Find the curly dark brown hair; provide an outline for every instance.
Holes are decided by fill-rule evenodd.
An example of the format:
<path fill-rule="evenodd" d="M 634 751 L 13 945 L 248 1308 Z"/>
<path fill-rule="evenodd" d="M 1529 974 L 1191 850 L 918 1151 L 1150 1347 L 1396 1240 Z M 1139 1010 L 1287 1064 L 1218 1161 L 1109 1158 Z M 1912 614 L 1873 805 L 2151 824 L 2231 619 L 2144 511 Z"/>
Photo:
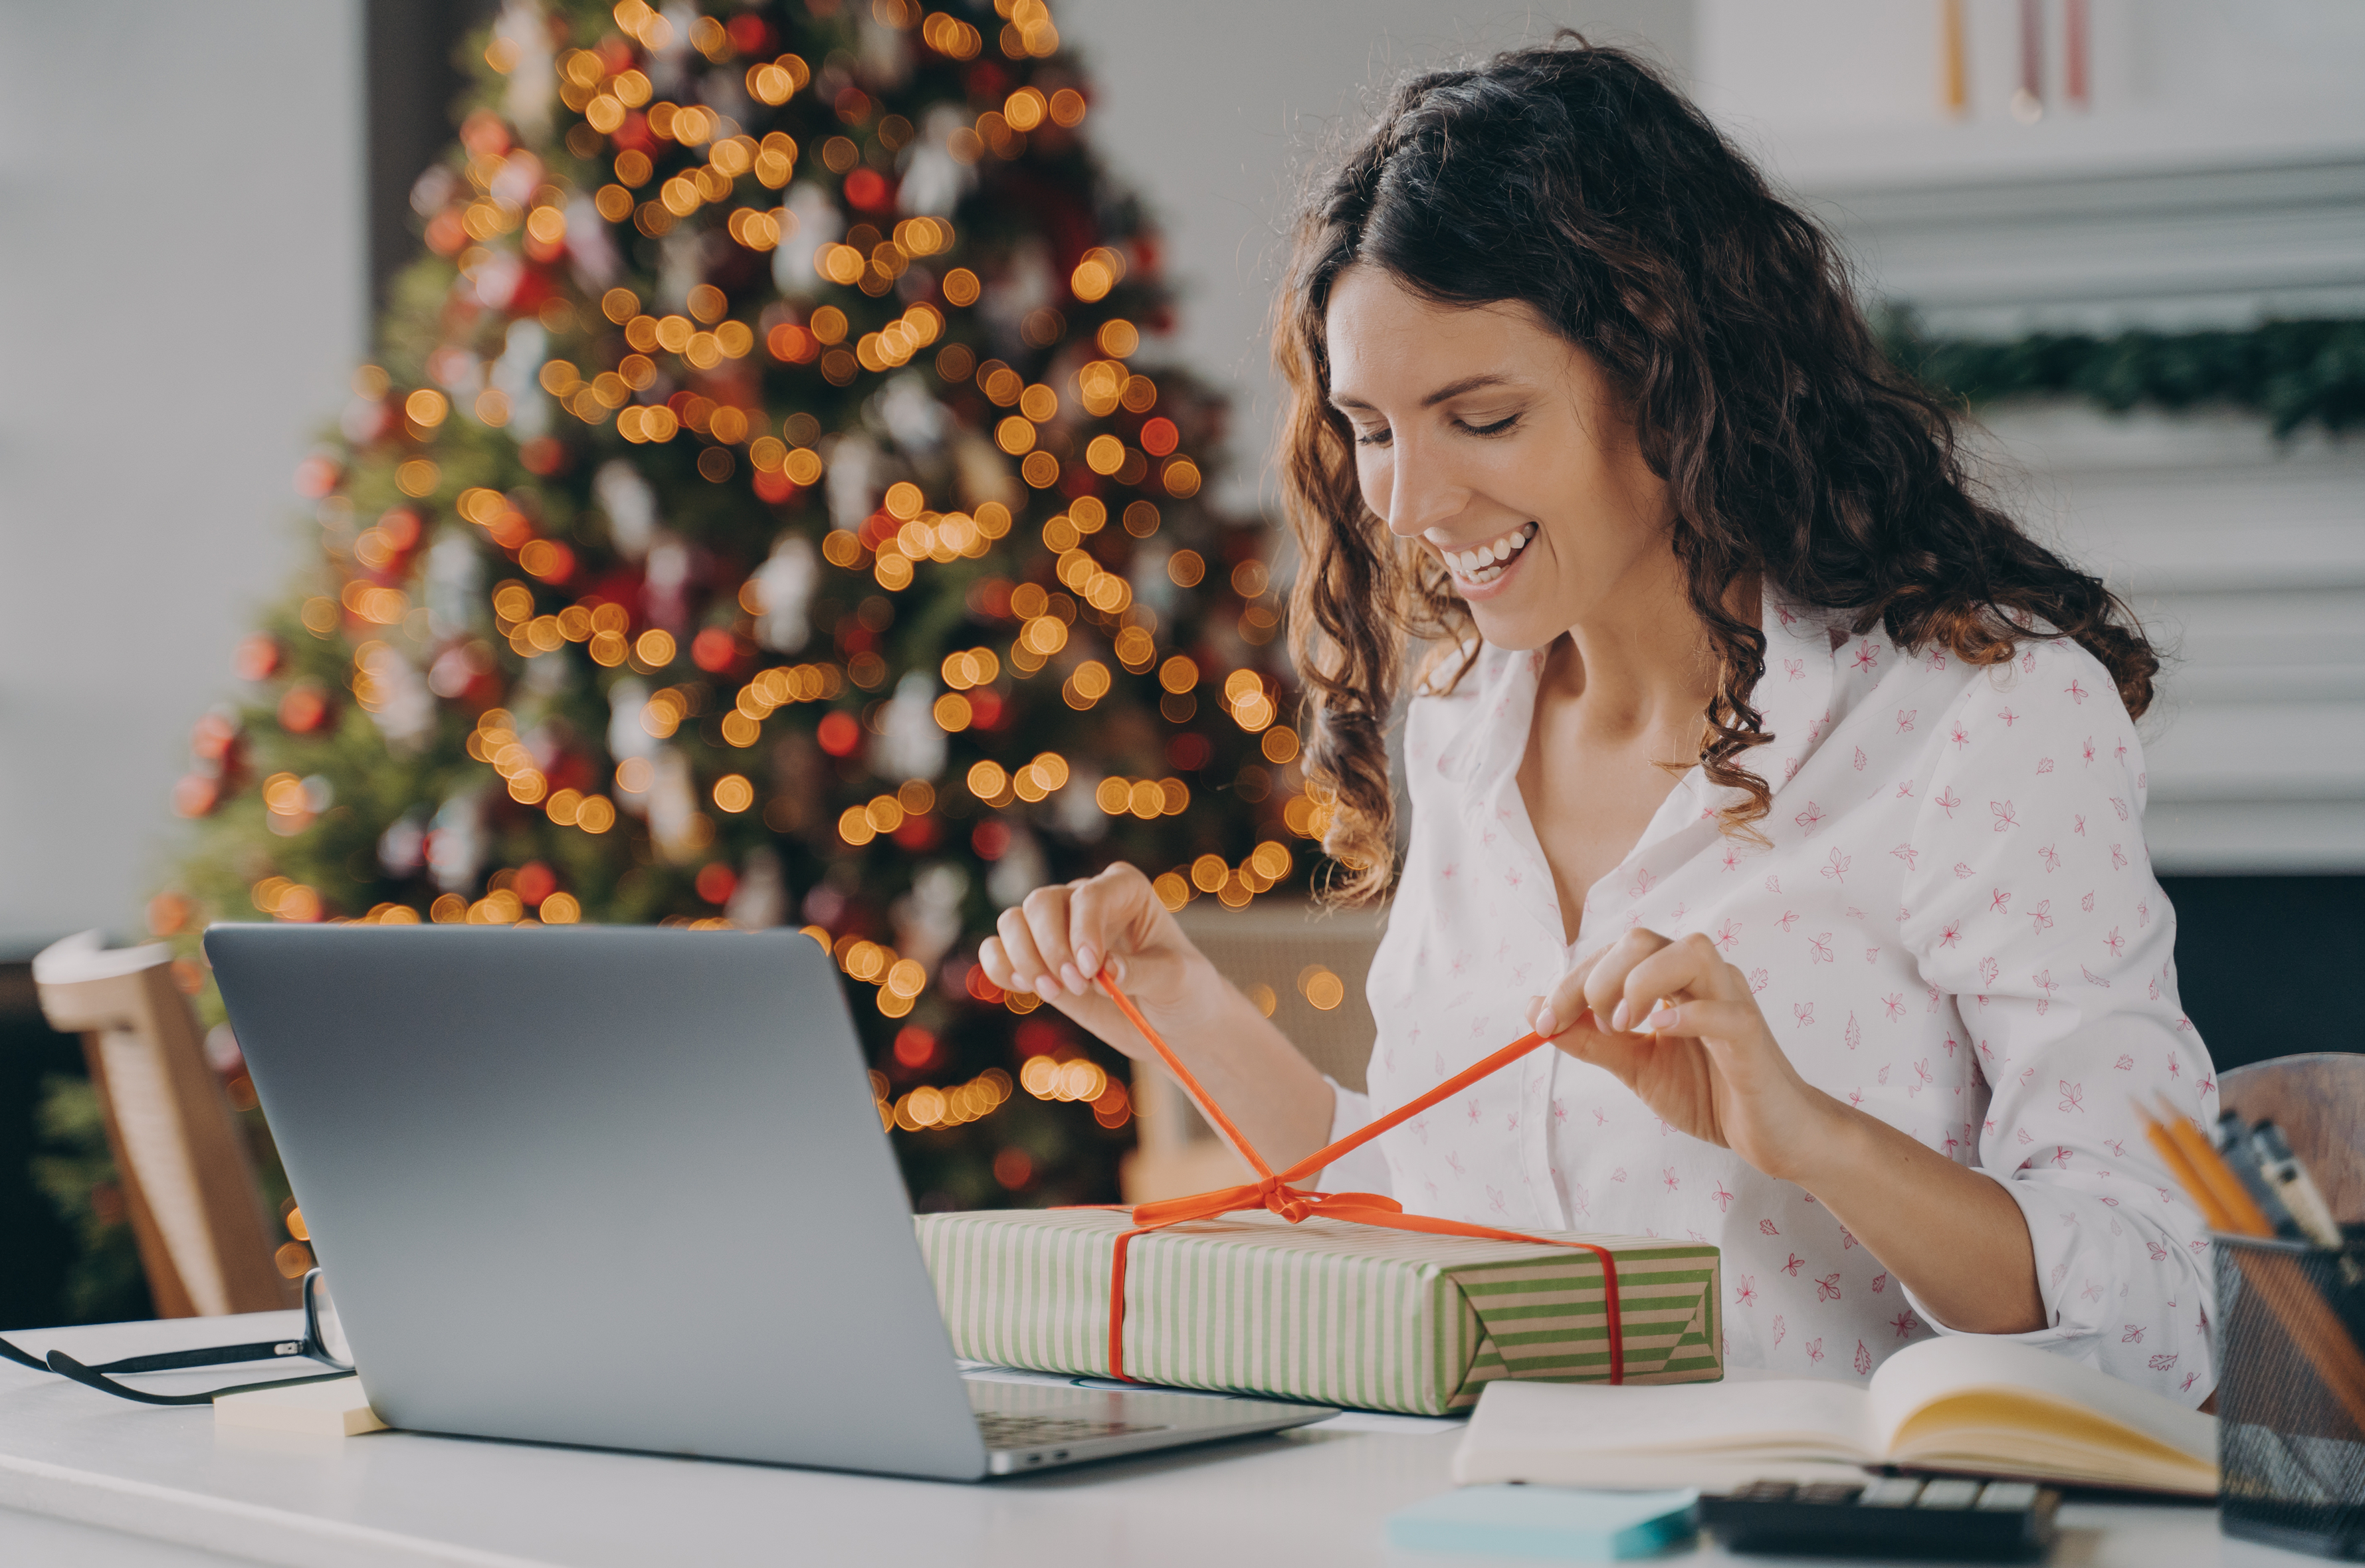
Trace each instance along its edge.
<path fill-rule="evenodd" d="M 1308 694 L 1306 774 L 1331 816 L 1325 846 L 1347 869 L 1328 890 L 1336 902 L 1369 901 L 1392 879 L 1394 809 L 1385 739 L 1411 636 L 1443 644 L 1423 677 L 1430 689 L 1450 690 L 1475 660 L 1475 629 L 1439 564 L 1414 541 L 1395 542 L 1360 496 L 1350 424 L 1329 403 L 1326 308 L 1342 270 L 1368 263 L 1428 300 L 1459 306 L 1522 301 L 1601 367 L 1626 405 L 1644 459 L 1667 486 L 1673 545 L 1719 672 L 1698 756 L 1708 779 L 1746 792 L 1723 816 L 1726 831 L 1754 836 L 1771 791 L 1743 759 L 1770 739 L 1750 698 L 1765 667 L 1764 633 L 1732 610 L 1727 589 L 1752 577 L 1798 601 L 1844 613 L 1859 633 L 1879 624 L 1902 649 L 1940 646 L 1974 664 L 2003 663 L 2028 636 L 2073 638 L 2106 666 L 2131 714 L 2146 711 L 2159 660 L 2132 616 L 2102 582 L 2046 549 L 1976 492 L 1958 450 L 1955 409 L 1891 365 L 1855 299 L 1838 248 L 1647 62 L 1564 32 L 1553 43 L 1504 53 L 1482 66 L 1410 78 L 1303 208 L 1273 340 L 1291 392 L 1282 461 L 1288 512 L 1303 556 L 1292 596 L 1291 641 Z"/>

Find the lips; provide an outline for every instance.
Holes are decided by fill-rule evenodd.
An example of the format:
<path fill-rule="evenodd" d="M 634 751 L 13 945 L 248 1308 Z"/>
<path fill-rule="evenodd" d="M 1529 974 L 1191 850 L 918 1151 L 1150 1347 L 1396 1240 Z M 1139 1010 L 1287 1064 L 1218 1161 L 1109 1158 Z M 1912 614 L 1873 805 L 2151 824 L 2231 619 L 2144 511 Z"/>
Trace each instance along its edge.
<path fill-rule="evenodd" d="M 1537 524 L 1526 521 L 1503 535 L 1464 550 L 1440 549 L 1440 557 L 1454 575 L 1473 584 L 1482 586 L 1499 577 L 1511 558 L 1530 543 L 1536 532 Z"/>

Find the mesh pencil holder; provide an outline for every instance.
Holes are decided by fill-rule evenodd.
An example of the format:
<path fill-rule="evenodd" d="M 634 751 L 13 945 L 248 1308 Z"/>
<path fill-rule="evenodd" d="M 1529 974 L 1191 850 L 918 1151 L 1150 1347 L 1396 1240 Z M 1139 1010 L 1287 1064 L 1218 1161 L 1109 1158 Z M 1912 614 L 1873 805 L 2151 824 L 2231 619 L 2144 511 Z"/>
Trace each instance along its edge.
<path fill-rule="evenodd" d="M 2219 1234 L 2214 1239 L 2218 1324 L 2221 1516 L 2224 1533 L 2326 1557 L 2365 1561 L 2365 1239 L 2355 1236 L 2338 1252 L 2292 1240 L 2254 1238 Z"/>

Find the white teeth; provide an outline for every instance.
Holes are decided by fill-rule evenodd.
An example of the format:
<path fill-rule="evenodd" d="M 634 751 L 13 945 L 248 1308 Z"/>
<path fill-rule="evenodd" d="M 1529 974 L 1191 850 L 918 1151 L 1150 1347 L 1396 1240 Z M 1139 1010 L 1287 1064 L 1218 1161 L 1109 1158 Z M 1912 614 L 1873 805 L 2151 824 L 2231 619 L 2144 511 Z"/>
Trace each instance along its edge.
<path fill-rule="evenodd" d="M 1500 575 L 1501 564 L 1524 548 L 1534 537 L 1535 524 L 1525 523 L 1503 537 L 1461 552 L 1440 551 L 1443 560 L 1455 573 L 1476 582 L 1486 582 Z"/>

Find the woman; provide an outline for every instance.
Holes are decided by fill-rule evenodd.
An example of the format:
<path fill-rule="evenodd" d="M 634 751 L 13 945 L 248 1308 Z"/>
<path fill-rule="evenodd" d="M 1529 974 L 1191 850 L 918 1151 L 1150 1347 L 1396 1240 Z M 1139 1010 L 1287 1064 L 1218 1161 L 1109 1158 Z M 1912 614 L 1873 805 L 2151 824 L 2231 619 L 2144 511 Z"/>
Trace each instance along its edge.
<path fill-rule="evenodd" d="M 2171 913 L 2143 852 L 2140 715 L 2158 661 L 2110 592 L 1980 500 L 1963 474 L 1946 409 L 1889 368 L 1851 297 L 1830 242 L 1650 69 L 1627 54 L 1566 42 L 1409 82 L 1302 220 L 1277 352 L 1294 389 L 1285 461 L 1300 547 L 1293 629 L 1312 705 L 1307 774 L 1333 806 L 1327 845 L 1363 899 L 1387 885 L 1394 845 L 1386 727 L 1408 634 L 1439 640 L 1404 721 L 1410 842 L 1369 990 L 1379 1029 L 1365 1096 L 1328 1082 L 1199 957 L 1131 867 L 1030 894 L 981 955 L 996 984 L 1036 991 L 1124 1051 L 1148 1048 L 1088 980 L 1104 962 L 1276 1166 L 1343 1135 L 1532 1027 L 1554 1043 L 1331 1168 L 1325 1185 L 1389 1191 L 1410 1209 L 1504 1226 L 1694 1236 L 1721 1248 L 1730 1364 L 1856 1376 L 1931 1332 L 2018 1336 L 2196 1405 L 2213 1389 L 2203 1224 L 2149 1155 L 2130 1095 L 2214 1117 L 2209 1058 L 2175 1001 Z"/>

